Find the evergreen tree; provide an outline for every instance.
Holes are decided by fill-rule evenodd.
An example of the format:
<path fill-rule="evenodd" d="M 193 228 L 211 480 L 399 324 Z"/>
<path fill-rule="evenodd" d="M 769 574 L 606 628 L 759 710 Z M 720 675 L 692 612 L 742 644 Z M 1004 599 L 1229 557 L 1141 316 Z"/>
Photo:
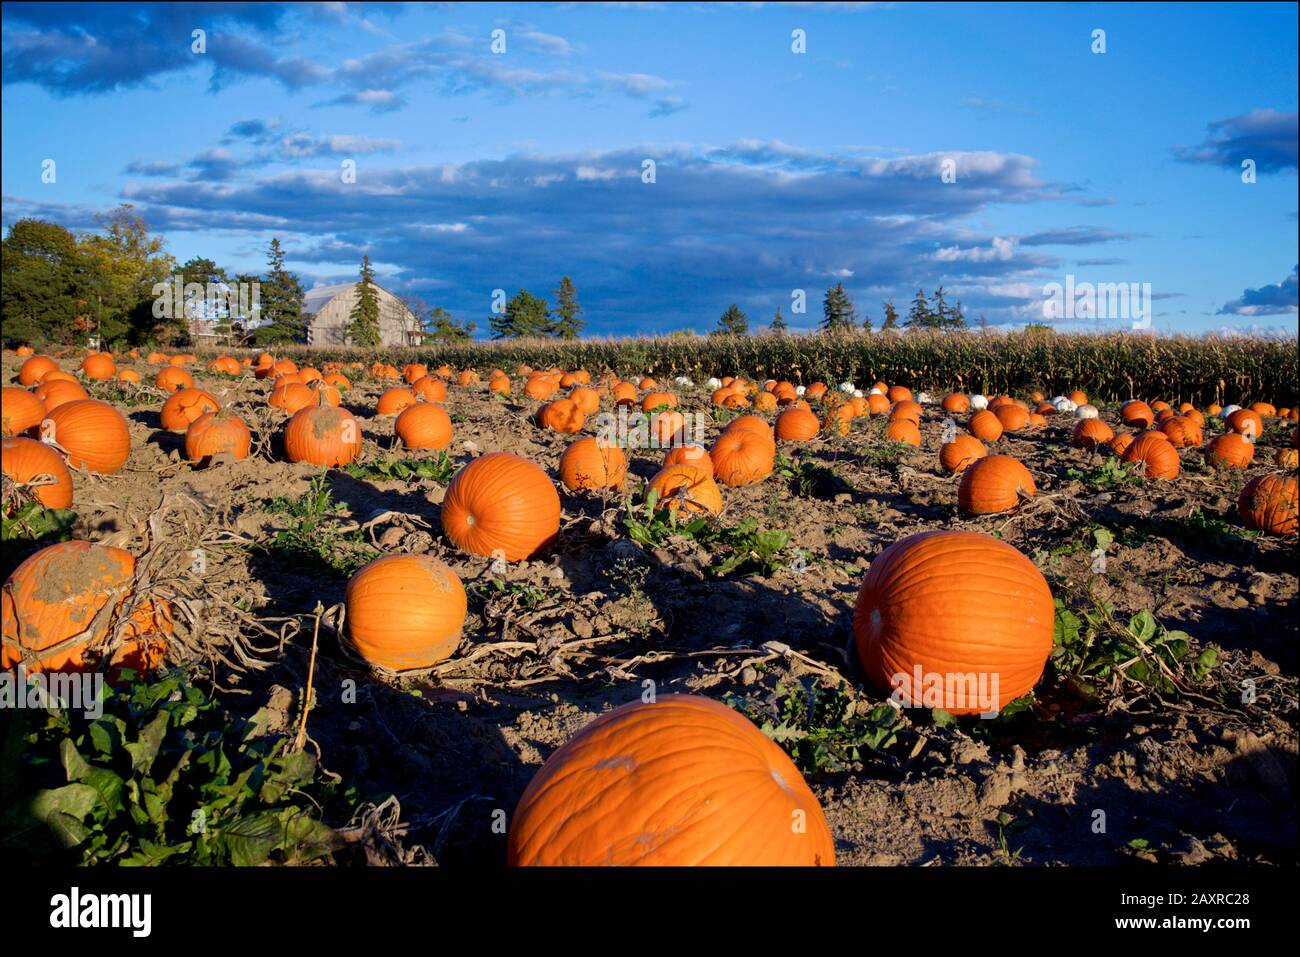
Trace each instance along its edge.
<path fill-rule="evenodd" d="M 953 329 L 964 330 L 967 328 L 967 324 L 960 300 L 958 300 L 954 308 L 948 312 L 947 327 Z"/>
<path fill-rule="evenodd" d="M 551 328 L 551 323 L 548 306 L 545 300 L 535 296 L 521 288 L 517 294 L 508 300 L 504 313 L 498 316 L 494 315 L 489 322 L 493 339 L 531 337 L 547 335 Z"/>
<path fill-rule="evenodd" d="M 357 299 L 349 315 L 349 337 L 351 345 L 365 347 L 375 347 L 382 344 L 380 325 L 380 307 L 374 284 L 374 274 L 368 256 L 364 255 L 360 271 L 360 279 L 356 285 Z"/>
<path fill-rule="evenodd" d="M 940 285 L 935 290 L 932 299 L 932 307 L 931 312 L 932 320 L 931 325 L 935 328 L 946 328 L 949 312 L 946 301 L 946 294 L 944 288 Z"/>
<path fill-rule="evenodd" d="M 719 319 L 715 334 L 726 335 L 746 335 L 748 331 L 748 324 L 746 314 L 734 303 L 727 308 Z"/>
<path fill-rule="evenodd" d="M 882 327 L 882 332 L 896 331 L 899 327 L 897 310 L 891 299 L 883 303 L 883 309 L 885 318 Z"/>
<path fill-rule="evenodd" d="M 258 345 L 265 344 L 306 341 L 306 321 L 303 313 L 304 293 L 300 279 L 284 268 L 284 253 L 278 238 L 272 238 L 268 258 L 269 272 L 261 282 L 260 292 L 262 325 L 254 332 Z"/>
<path fill-rule="evenodd" d="M 919 289 L 912 302 L 905 325 L 909 328 L 932 328 L 936 323 L 928 301 L 923 289 Z"/>
<path fill-rule="evenodd" d="M 864 311 L 861 324 L 864 332 L 870 334 L 873 330 L 873 326 L 869 315 Z"/>
<path fill-rule="evenodd" d="M 585 311 L 578 301 L 576 287 L 570 277 L 563 276 L 558 287 L 554 292 L 556 298 L 555 319 L 551 331 L 554 335 L 567 340 L 578 339 L 586 323 L 578 317 Z"/>
<path fill-rule="evenodd" d="M 439 305 L 426 313 L 423 322 L 428 336 L 431 340 L 439 342 L 458 342 L 471 340 L 476 326 L 473 321 L 457 322 L 449 311 Z"/>
<path fill-rule="evenodd" d="M 778 334 L 787 331 L 788 326 L 782 314 L 781 307 L 778 306 L 773 317 L 770 327 L 771 331 Z"/>
<path fill-rule="evenodd" d="M 823 331 L 834 332 L 845 331 L 853 326 L 856 316 L 855 309 L 841 282 L 826 291 L 823 303 L 823 310 L 824 316 L 822 325 Z"/>

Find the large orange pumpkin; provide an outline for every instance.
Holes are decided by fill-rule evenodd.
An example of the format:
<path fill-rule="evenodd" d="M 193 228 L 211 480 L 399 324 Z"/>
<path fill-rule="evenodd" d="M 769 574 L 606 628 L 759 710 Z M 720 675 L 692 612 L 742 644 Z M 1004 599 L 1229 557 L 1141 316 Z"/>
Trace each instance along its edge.
<path fill-rule="evenodd" d="M 322 398 L 318 404 L 301 409 L 292 416 L 285 427 L 284 444 L 286 455 L 291 462 L 307 462 L 326 468 L 350 464 L 362 451 L 361 429 L 355 418 L 346 410 L 329 404 Z"/>
<path fill-rule="evenodd" d="M 379 398 L 376 407 L 377 415 L 396 415 L 417 402 L 416 396 L 408 389 L 400 387 L 387 389 Z"/>
<path fill-rule="evenodd" d="M 85 357 L 82 362 L 80 368 L 87 378 L 98 381 L 111 380 L 116 374 L 116 365 L 111 355 L 104 353 L 95 353 Z"/>
<path fill-rule="evenodd" d="M 1031 474 L 1021 462 L 1009 456 L 995 455 L 980 459 L 973 463 L 964 471 L 959 488 L 959 510 L 965 514 L 976 515 L 998 513 L 1008 511 L 1018 506 L 1023 498 L 1031 497 L 1036 494 L 1036 487 Z"/>
<path fill-rule="evenodd" d="M 1155 422 L 1155 415 L 1151 407 L 1141 400 L 1130 400 L 1121 406 L 1120 415 L 1123 422 L 1131 428 L 1142 429 L 1148 428 Z"/>
<path fill-rule="evenodd" d="M 1005 432 L 1015 432 L 1029 425 L 1029 411 L 1018 404 L 1010 403 L 998 408 L 994 413 L 1002 426 Z"/>
<path fill-rule="evenodd" d="M 581 431 L 586 418 L 571 399 L 558 399 L 547 403 L 539 408 L 535 416 L 535 420 L 538 426 L 567 434 L 573 434 Z"/>
<path fill-rule="evenodd" d="M 1252 439 L 1257 439 L 1263 434 L 1264 426 L 1261 416 L 1256 412 L 1250 409 L 1238 409 L 1228 417 L 1227 424 L 1234 431 Z"/>
<path fill-rule="evenodd" d="M 4 436 L 13 436 L 33 431 L 45 416 L 47 410 L 44 404 L 31 392 L 21 387 L 7 386 L 0 390 L 0 433 Z"/>
<path fill-rule="evenodd" d="M 943 444 L 940 450 L 940 465 L 946 473 L 953 474 L 963 471 L 976 461 L 987 456 L 987 448 L 977 439 L 970 435 L 959 434 L 950 442 Z"/>
<path fill-rule="evenodd" d="M 1296 534 L 1300 517 L 1300 492 L 1300 485 L 1295 476 L 1278 473 L 1272 473 L 1252 479 L 1242 490 L 1237 505 L 1239 515 L 1247 528 L 1287 536 Z"/>
<path fill-rule="evenodd" d="M 968 421 L 968 431 L 976 438 L 986 442 L 995 442 L 1000 438 L 1003 432 L 1003 426 L 995 412 L 984 409 L 974 413 Z"/>
<path fill-rule="evenodd" d="M 394 431 L 405 447 L 412 449 L 444 449 L 450 444 L 453 434 L 452 422 L 445 410 L 438 405 L 427 402 L 418 402 L 400 412 L 394 424 Z"/>
<path fill-rule="evenodd" d="M 551 480 L 539 466 L 512 453 L 498 452 L 484 455 L 467 464 L 451 481 L 442 505 L 442 525 L 449 539 L 458 547 L 473 554 L 505 558 L 510 562 L 529 558 L 546 548 L 558 537 L 561 510 L 559 496 Z"/>
<path fill-rule="evenodd" d="M 38 383 L 45 374 L 58 368 L 57 364 L 50 356 L 40 355 L 34 355 L 24 361 L 19 372 L 19 383 L 24 386 L 30 386 Z"/>
<path fill-rule="evenodd" d="M 1177 448 L 1192 447 L 1199 446 L 1203 440 L 1203 434 L 1201 428 L 1188 418 L 1183 416 L 1175 415 L 1160 422 L 1159 429 L 1170 441 Z"/>
<path fill-rule="evenodd" d="M 33 439 L 22 437 L 5 437 L 0 440 L 0 470 L 13 481 L 21 485 L 27 485 L 38 478 L 42 478 L 42 484 L 31 486 L 31 493 L 44 507 L 54 509 L 65 509 L 71 506 L 73 499 L 73 487 L 71 475 L 61 456 L 49 446 Z"/>
<path fill-rule="evenodd" d="M 1138 435 L 1124 451 L 1121 457 L 1125 463 L 1142 462 L 1142 474 L 1149 478 L 1169 480 L 1176 479 L 1180 472 L 1181 464 L 1177 450 L 1164 434 L 1158 431 L 1147 431 Z"/>
<path fill-rule="evenodd" d="M 192 376 L 182 368 L 171 366 L 166 366 L 158 372 L 155 378 L 155 386 L 164 391 L 170 393 L 186 388 L 191 388 L 194 384 Z"/>
<path fill-rule="evenodd" d="M 897 419 L 888 422 L 885 429 L 885 438 L 892 442 L 907 444 L 919 448 L 922 440 L 921 434 L 916 423 L 909 419 Z"/>
<path fill-rule="evenodd" d="M 696 443 L 686 443 L 672 448 L 666 455 L 663 463 L 663 467 L 674 465 L 689 465 L 700 469 L 713 478 L 713 462 L 708 450 Z M 767 434 L 768 441 L 772 442 L 770 430 Z"/>
<path fill-rule="evenodd" d="M 43 404 L 47 411 L 51 411 L 68 402 L 89 398 L 88 394 L 79 382 L 63 380 L 52 380 L 46 379 L 36 390 L 35 395 Z"/>
<path fill-rule="evenodd" d="M 969 399 L 965 394 L 957 393 L 946 395 L 942 402 L 942 407 L 944 411 L 955 413 L 964 413 L 968 411 L 970 407 Z"/>
<path fill-rule="evenodd" d="M 427 668 L 449 657 L 459 644 L 467 611 L 467 597 L 461 580 L 449 567 L 431 556 L 420 554 L 382 556 L 361 568 L 350 580 L 345 591 L 346 623 L 349 639 L 360 654 L 370 663 L 395 671 Z"/>
<path fill-rule="evenodd" d="M 667 508 L 671 511 L 705 512 L 716 515 L 722 511 L 721 491 L 712 477 L 705 470 L 689 465 L 671 465 L 663 468 L 648 482 L 647 491 L 653 489 L 658 495 L 657 507 Z"/>
<path fill-rule="evenodd" d="M 1034 688 L 1053 646 L 1054 602 L 1046 581 L 1034 564 L 1014 547 L 978 532 L 940 530 L 915 534 L 894 543 L 871 563 L 859 591 L 852 622 L 857 654 L 870 680 L 901 704 L 914 707 L 939 707 L 955 715 L 981 712 L 995 697 L 997 711 Z"/>
<path fill-rule="evenodd" d="M 1101 445 L 1109 443 L 1114 437 L 1114 433 L 1110 426 L 1098 418 L 1080 419 L 1073 430 L 1070 444 L 1075 448 L 1086 449 L 1094 449 Z"/>
<path fill-rule="evenodd" d="M 41 671 L 77 671 L 87 667 L 115 627 L 120 606 L 133 593 L 135 558 L 123 549 L 81 541 L 71 541 L 42 548 L 19 565 L 4 584 L 0 599 L 3 640 L 0 668 L 10 669 L 22 662 L 29 674 Z M 172 627 L 166 604 L 143 602 L 123 629 L 124 642 L 111 663 L 146 672 L 160 663 Z"/>
<path fill-rule="evenodd" d="M 66 403 L 51 411 L 39 426 L 41 440 L 57 444 L 68 453 L 68 465 L 94 472 L 108 474 L 116 473 L 125 464 L 130 452 L 130 435 L 127 422 L 120 412 L 112 406 L 99 400 L 85 399 Z"/>
<path fill-rule="evenodd" d="M 820 423 L 816 415 L 807 409 L 795 406 L 791 406 L 777 416 L 775 423 L 775 438 L 784 441 L 806 441 L 816 436 L 820 429 Z"/>
<path fill-rule="evenodd" d="M 160 417 L 162 427 L 171 432 L 184 433 L 194 421 L 204 414 L 220 410 L 220 404 L 214 396 L 204 390 L 196 388 L 185 388 L 173 393 L 163 404 Z"/>
<path fill-rule="evenodd" d="M 510 822 L 506 856 L 511 866 L 602 865 L 685 866 L 833 866 L 834 842 L 817 800 L 788 756 L 741 714 L 716 701 L 699 696 L 661 695 L 653 703 L 632 702 L 592 721 L 549 758 L 525 790 Z"/>
<path fill-rule="evenodd" d="M 428 402 L 445 402 L 447 395 L 447 388 L 445 382 L 436 377 L 426 375 L 411 386 L 414 394 Z"/>
<path fill-rule="evenodd" d="M 596 437 L 584 437 L 573 442 L 566 448 L 559 461 L 559 474 L 562 485 L 571 492 L 595 489 L 617 489 L 623 486 L 628 468 L 627 458 L 622 449 Z"/>
<path fill-rule="evenodd" d="M 218 454 L 226 454 L 237 460 L 244 460 L 251 450 L 251 432 L 241 418 L 226 410 L 215 412 L 205 412 L 193 421 L 186 430 L 184 444 L 187 459 L 197 462 L 203 462 Z"/>
<path fill-rule="evenodd" d="M 710 452 L 713 477 L 724 485 L 735 487 L 756 483 L 771 474 L 774 467 L 775 445 L 767 435 L 747 430 L 736 430 L 719 435 Z"/>

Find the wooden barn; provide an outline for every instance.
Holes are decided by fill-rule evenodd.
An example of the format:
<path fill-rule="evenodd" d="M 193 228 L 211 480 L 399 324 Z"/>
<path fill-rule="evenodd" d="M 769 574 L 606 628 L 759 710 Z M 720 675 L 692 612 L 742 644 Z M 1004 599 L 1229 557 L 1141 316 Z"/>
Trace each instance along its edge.
<path fill-rule="evenodd" d="M 350 315 L 357 299 L 356 282 L 314 287 L 305 293 L 304 312 L 310 315 L 307 327 L 307 341 L 309 345 L 331 347 L 349 345 Z M 400 346 L 419 345 L 422 339 L 422 327 L 417 317 L 395 296 L 372 282 L 380 307 L 380 333 L 383 346 Z"/>

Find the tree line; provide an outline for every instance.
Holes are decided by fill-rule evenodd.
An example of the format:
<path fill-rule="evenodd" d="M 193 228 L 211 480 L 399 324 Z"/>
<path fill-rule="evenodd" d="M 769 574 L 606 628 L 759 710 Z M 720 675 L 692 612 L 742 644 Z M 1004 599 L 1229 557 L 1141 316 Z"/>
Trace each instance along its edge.
<path fill-rule="evenodd" d="M 879 331 L 889 332 L 901 329 L 964 330 L 968 325 L 960 300 L 949 306 L 946 290 L 940 285 L 929 298 L 923 289 L 918 289 L 904 321 L 900 323 L 897 309 L 892 299 L 882 302 L 883 321 Z M 826 290 L 823 299 L 823 317 L 818 327 L 824 332 L 839 333 L 860 329 L 869 333 L 874 330 L 870 316 L 864 313 L 859 321 L 855 305 L 840 282 Z M 748 318 L 736 303 L 732 303 L 721 315 L 713 333 L 720 335 L 748 335 L 750 330 Z M 789 327 L 779 305 L 768 326 L 770 331 L 778 334 L 787 332 Z M 981 316 L 977 323 L 982 327 L 987 323 Z"/>

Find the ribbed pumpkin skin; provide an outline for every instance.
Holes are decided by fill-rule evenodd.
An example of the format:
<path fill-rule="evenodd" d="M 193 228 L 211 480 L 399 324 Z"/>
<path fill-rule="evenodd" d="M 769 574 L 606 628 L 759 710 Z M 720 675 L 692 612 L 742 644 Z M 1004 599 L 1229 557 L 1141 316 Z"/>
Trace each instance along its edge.
<path fill-rule="evenodd" d="M 596 437 L 585 437 L 575 441 L 568 446 L 559 461 L 560 481 L 566 489 L 572 492 L 595 489 L 623 487 L 628 468 L 626 456 L 621 448 L 606 443 Z"/>
<path fill-rule="evenodd" d="M 919 425 L 923 412 L 922 408 L 916 401 L 908 399 L 895 404 L 890 411 L 890 420 L 896 420 L 907 419 Z"/>
<path fill-rule="evenodd" d="M 1122 453 L 1122 461 L 1129 463 L 1139 461 L 1143 462 L 1143 475 L 1148 478 L 1168 480 L 1176 479 L 1180 473 L 1181 463 L 1177 450 L 1163 433 L 1156 431 L 1148 431 L 1137 436 Z"/>
<path fill-rule="evenodd" d="M 89 398 L 88 394 L 79 382 L 72 380 L 56 380 L 48 378 L 36 389 L 35 397 L 43 403 L 47 411 L 51 411 L 68 402 Z"/>
<path fill-rule="evenodd" d="M 1134 439 L 1133 435 L 1129 433 L 1118 433 L 1108 444 L 1108 448 L 1116 455 L 1122 455 L 1132 443 Z"/>
<path fill-rule="evenodd" d="M 721 491 L 712 477 L 702 469 L 688 465 L 672 465 L 662 469 L 648 482 L 648 488 L 656 491 L 659 497 L 658 506 L 673 510 L 682 509 L 688 512 L 708 512 L 715 515 L 721 513 L 722 503 Z M 685 498 L 679 502 L 679 495 Z"/>
<path fill-rule="evenodd" d="M 746 718 L 717 701 L 690 695 L 662 695 L 653 703 L 634 702 L 609 712 L 588 725 L 549 758 L 522 795 L 508 829 L 507 860 L 514 866 L 833 866 L 835 845 L 817 800 L 790 759 Z"/>
<path fill-rule="evenodd" d="M 1249 482 L 1243 489 L 1238 499 L 1238 513 L 1247 528 L 1287 536 L 1296 534 L 1300 518 L 1300 484 L 1294 476 L 1274 473 L 1257 477 Z"/>
<path fill-rule="evenodd" d="M 1030 419 L 1030 414 L 1028 410 L 1017 404 L 1009 403 L 996 410 L 995 414 L 1003 428 L 1007 432 L 1016 431 L 1028 426 Z"/>
<path fill-rule="evenodd" d="M 438 378 L 431 376 L 425 376 L 412 385 L 412 391 L 419 397 L 428 402 L 442 402 L 446 400 L 447 392 L 446 384 Z"/>
<path fill-rule="evenodd" d="M 1085 449 L 1094 449 L 1101 445 L 1109 443 L 1114 437 L 1114 433 L 1110 426 L 1099 419 L 1081 419 L 1074 428 L 1071 439 L 1071 445 L 1076 448 Z"/>
<path fill-rule="evenodd" d="M 806 441 L 816 436 L 820 428 L 820 424 L 816 416 L 810 411 L 796 407 L 791 407 L 778 415 L 775 422 L 775 438 L 785 441 Z"/>
<path fill-rule="evenodd" d="M 187 460 L 200 461 L 218 454 L 227 454 L 236 460 L 242 460 L 248 456 L 251 448 L 251 433 L 242 419 L 228 412 L 208 412 L 198 417 L 186 430 L 184 444 Z"/>
<path fill-rule="evenodd" d="M 466 465 L 450 483 L 442 505 L 442 521 L 445 533 L 457 547 L 474 554 L 488 556 L 499 553 L 508 561 L 519 561 L 530 557 L 551 544 L 558 535 L 561 510 L 559 496 L 549 477 L 538 465 L 511 453 L 499 452 L 484 455 Z"/>
<path fill-rule="evenodd" d="M 48 356 L 40 355 L 34 355 L 24 361 L 19 372 L 19 383 L 23 386 L 30 386 L 39 382 L 43 375 L 58 368 L 54 360 Z"/>
<path fill-rule="evenodd" d="M 376 410 L 377 414 L 384 415 L 395 415 L 417 402 L 415 395 L 408 389 L 397 387 L 385 391 L 378 399 Z"/>
<path fill-rule="evenodd" d="M 1030 496 L 1036 495 L 1036 487 L 1031 474 L 1021 462 L 1009 456 L 996 455 L 984 458 L 975 462 L 965 470 L 959 488 L 959 508 L 962 513 L 971 515 L 990 514 L 1008 511 L 1016 507 L 1020 502 L 1022 494 Z"/>
<path fill-rule="evenodd" d="M 1120 415 L 1123 422 L 1132 428 L 1145 429 L 1151 426 L 1155 420 L 1155 413 L 1146 403 L 1139 400 L 1133 400 L 1125 403 L 1120 410 Z"/>
<path fill-rule="evenodd" d="M 184 433 L 194 421 L 204 414 L 219 411 L 220 403 L 209 393 L 201 389 L 193 388 L 185 388 L 175 392 L 164 402 L 160 415 L 161 424 L 164 429 L 176 433 Z"/>
<path fill-rule="evenodd" d="M 766 435 L 746 430 L 737 430 L 719 436 L 709 454 L 714 478 L 726 486 L 738 487 L 759 482 L 772 473 L 774 466 L 775 445 Z"/>
<path fill-rule="evenodd" d="M 93 627 L 96 614 L 112 600 L 114 608 L 127 597 L 132 587 L 135 559 L 128 551 L 78 540 L 47 546 L 26 559 L 5 582 L 0 599 L 3 639 L 0 669 L 10 669 L 22 661 L 24 648 L 33 653 L 36 659 L 27 664 L 27 671 L 76 671 L 84 667 L 87 645 L 107 636 L 111 616 L 105 615 L 84 642 L 42 655 L 43 651 Z M 126 642 L 114 661 L 141 671 L 158 665 L 171 625 L 165 611 L 149 603 L 138 610 L 125 634 L 129 639 L 149 635 L 149 642 Z"/>
<path fill-rule="evenodd" d="M 998 440 L 1003 432 L 1003 426 L 995 412 L 984 409 L 976 412 L 970 419 L 968 423 L 968 431 L 976 438 L 986 442 L 993 442 Z"/>
<path fill-rule="evenodd" d="M 461 580 L 447 565 L 427 555 L 392 555 L 378 559 L 361 568 L 350 580 L 345 591 L 347 633 L 359 653 L 369 662 L 396 671 L 426 668 L 451 656 L 460 642 L 467 609 L 467 597 Z"/>
<path fill-rule="evenodd" d="M 1249 409 L 1238 409 L 1228 417 L 1227 424 L 1236 432 L 1254 438 L 1258 438 L 1263 434 L 1264 428 L 1262 419 L 1259 414 Z"/>
<path fill-rule="evenodd" d="M 445 449 L 451 442 L 453 435 L 453 427 L 450 417 L 440 406 L 425 402 L 420 402 L 405 409 L 398 415 L 394 425 L 395 432 L 406 448 L 413 449 Z"/>
<path fill-rule="evenodd" d="M 1034 564 L 1013 546 L 976 532 L 939 530 L 912 535 L 889 546 L 870 566 L 859 589 L 853 622 L 856 651 L 867 675 L 882 691 L 893 692 L 892 676 L 900 673 L 911 677 L 918 663 L 925 674 L 998 674 L 998 709 L 1035 687 L 1053 645 L 1054 607 L 1049 586 Z M 966 707 L 945 707 L 954 714 L 979 712 L 977 701 Z"/>
<path fill-rule="evenodd" d="M 0 442 L 0 470 L 14 481 L 21 484 L 29 482 L 41 475 L 49 475 L 55 484 L 38 486 L 31 491 L 39 502 L 48 509 L 65 509 L 71 506 L 73 499 L 73 487 L 71 475 L 61 456 L 49 446 L 33 439 L 22 437 L 4 437 Z"/>
<path fill-rule="evenodd" d="M 942 407 L 944 411 L 954 413 L 963 413 L 968 411 L 970 407 L 969 399 L 966 395 L 959 393 L 953 393 L 946 396 L 942 402 Z"/>
<path fill-rule="evenodd" d="M 722 430 L 724 434 L 737 430 L 750 431 L 765 436 L 770 440 L 775 441 L 773 429 L 764 419 L 755 415 L 745 415 L 734 419 Z"/>
<path fill-rule="evenodd" d="M 173 366 L 166 366 L 155 377 L 155 386 L 169 393 L 185 388 L 193 387 L 193 377 L 183 369 Z"/>
<path fill-rule="evenodd" d="M 6 386 L 0 392 L 0 432 L 5 436 L 15 436 L 35 429 L 46 414 L 46 407 L 34 394 L 23 388 Z"/>
<path fill-rule="evenodd" d="M 330 467 L 345 465 L 354 460 L 362 450 L 361 428 L 352 415 L 344 409 L 329 405 L 316 405 L 301 409 L 291 417 L 285 428 L 284 441 L 286 455 L 291 462 L 308 462 L 319 466 Z"/>
<path fill-rule="evenodd" d="M 558 399 L 547 403 L 539 408 L 535 416 L 535 420 L 538 426 L 566 434 L 574 434 L 581 431 L 586 418 L 571 399 Z"/>
<path fill-rule="evenodd" d="M 1178 448 L 1199 446 L 1203 440 L 1203 433 L 1199 426 L 1186 417 L 1175 415 L 1160 423 L 1159 430 Z"/>
<path fill-rule="evenodd" d="M 115 474 L 125 464 L 130 452 L 130 435 L 126 419 L 114 407 L 98 400 L 86 399 L 67 403 L 50 412 L 40 425 L 42 440 L 50 439 L 68 452 L 68 465 L 103 474 Z"/>
<path fill-rule="evenodd" d="M 709 451 L 696 444 L 688 443 L 671 448 L 666 455 L 663 463 L 663 467 L 675 465 L 687 465 L 695 467 L 705 472 L 709 477 L 713 477 L 713 462 Z M 769 441 L 771 437 L 769 430 L 768 435 Z"/>
<path fill-rule="evenodd" d="M 977 439 L 970 435 L 964 435 L 958 434 L 952 442 L 946 443 L 940 448 L 940 464 L 945 472 L 952 474 L 963 471 L 976 461 L 987 456 L 987 451 L 984 445 Z"/>
<path fill-rule="evenodd" d="M 898 419 L 888 422 L 885 431 L 885 436 L 889 441 L 907 444 L 919 448 L 921 444 L 921 435 L 917 424 L 909 419 Z"/>

